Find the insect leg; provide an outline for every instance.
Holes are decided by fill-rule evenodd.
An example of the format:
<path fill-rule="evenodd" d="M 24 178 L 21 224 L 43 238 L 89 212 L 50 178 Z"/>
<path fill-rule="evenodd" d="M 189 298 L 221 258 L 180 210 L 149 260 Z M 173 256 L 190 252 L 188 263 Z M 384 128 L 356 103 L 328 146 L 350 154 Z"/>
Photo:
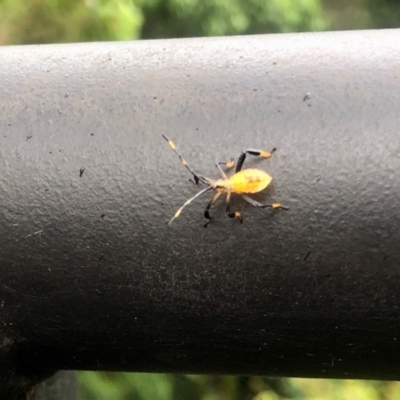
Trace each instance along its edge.
<path fill-rule="evenodd" d="M 238 161 L 236 167 L 235 173 L 239 172 L 242 168 L 244 162 L 246 158 L 246 154 L 249 154 L 255 156 L 266 158 L 270 158 L 272 155 L 276 150 L 276 148 L 273 148 L 270 152 L 254 149 L 248 149 L 241 153 L 241 154 L 238 159 Z"/>
<path fill-rule="evenodd" d="M 218 191 L 211 200 L 206 207 L 205 211 L 204 212 L 204 216 L 207 220 L 204 225 L 204 227 L 207 227 L 211 220 L 211 218 L 209 212 L 209 211 L 211 207 L 220 196 L 223 193 L 220 191 Z"/>
<path fill-rule="evenodd" d="M 231 193 L 229 193 L 227 194 L 226 205 L 226 212 L 228 216 L 228 217 L 233 218 L 237 218 L 239 219 L 242 224 L 243 222 L 243 220 L 240 212 L 239 211 L 233 212 L 231 212 L 230 207 L 230 203 Z"/>
<path fill-rule="evenodd" d="M 183 205 L 183 206 L 178 209 L 174 215 L 170 220 L 168 223 L 169 226 L 173 221 L 175 219 L 181 215 L 182 210 L 194 200 L 199 197 L 207 191 L 213 189 L 213 187 L 212 186 L 208 186 L 200 191 L 195 195 L 191 198 L 186 201 Z"/>
<path fill-rule="evenodd" d="M 271 208 L 276 209 L 289 210 L 289 207 L 282 206 L 280 203 L 264 204 L 258 202 L 246 195 L 242 195 L 243 199 L 245 200 L 252 205 L 256 207 L 263 208 Z"/>
<path fill-rule="evenodd" d="M 176 147 L 175 143 L 170 140 L 163 134 L 162 133 L 163 138 L 167 141 L 169 145 L 174 151 L 178 156 L 182 163 L 193 176 L 195 184 L 198 184 L 199 182 L 200 181 L 207 184 L 209 183 L 205 178 L 201 176 L 196 174 L 189 166 L 187 162 L 179 153 L 176 149 Z"/>
<path fill-rule="evenodd" d="M 235 165 L 234 160 L 235 159 L 230 159 L 229 161 L 225 162 L 219 162 L 215 164 L 220 174 L 220 175 L 223 179 L 227 179 L 227 177 L 224 171 L 222 170 L 221 165 L 225 165 L 227 169 L 228 168 L 232 168 Z"/>

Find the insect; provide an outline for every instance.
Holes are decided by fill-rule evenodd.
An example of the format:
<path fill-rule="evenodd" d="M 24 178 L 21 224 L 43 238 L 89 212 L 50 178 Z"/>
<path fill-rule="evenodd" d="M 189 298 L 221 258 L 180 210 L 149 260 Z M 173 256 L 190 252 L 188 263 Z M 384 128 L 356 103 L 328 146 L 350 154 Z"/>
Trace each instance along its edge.
<path fill-rule="evenodd" d="M 175 219 L 181 215 L 182 210 L 194 200 L 209 191 L 213 190 L 216 192 L 211 200 L 207 205 L 204 212 L 204 216 L 206 220 L 204 227 L 207 227 L 211 220 L 210 213 L 210 208 L 223 193 L 226 193 L 226 214 L 231 218 L 236 218 L 243 222 L 242 214 L 238 211 L 232 212 L 230 207 L 231 195 L 234 193 L 241 195 L 242 198 L 255 207 L 288 210 L 289 208 L 284 206 L 279 203 L 265 204 L 259 203 L 247 195 L 249 194 L 258 193 L 266 188 L 273 179 L 268 173 L 258 169 L 242 169 L 247 154 L 264 158 L 270 158 L 276 150 L 276 147 L 269 152 L 253 149 L 248 149 L 242 152 L 239 157 L 236 166 L 235 173 L 229 178 L 222 169 L 221 166 L 228 168 L 233 168 L 235 164 L 233 158 L 226 162 L 217 162 L 215 165 L 219 172 L 221 179 L 214 180 L 195 173 L 189 166 L 187 162 L 176 149 L 175 143 L 162 134 L 163 137 L 178 156 L 182 163 L 192 175 L 194 180 L 190 180 L 196 184 L 202 183 L 207 185 L 207 186 L 185 202 L 176 212 L 167 224 L 171 224 Z"/>

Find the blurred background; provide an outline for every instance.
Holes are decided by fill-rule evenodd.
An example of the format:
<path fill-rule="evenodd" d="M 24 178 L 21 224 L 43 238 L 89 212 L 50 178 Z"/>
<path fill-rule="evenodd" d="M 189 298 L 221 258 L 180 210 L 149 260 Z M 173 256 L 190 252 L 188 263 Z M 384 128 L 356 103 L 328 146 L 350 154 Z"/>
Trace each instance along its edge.
<path fill-rule="evenodd" d="M 0 45 L 148 39 L 267 33 L 333 30 L 394 28 L 400 26 L 400 1 L 396 0 L 151 0 L 0 0 Z M 201 376 L 183 375 L 91 372 L 79 372 L 80 400 L 177 400 L 181 399 L 204 400 L 274 400 L 282 399 L 400 400 L 400 383 L 350 380 L 300 379 L 276 379 L 264 377 Z"/>
<path fill-rule="evenodd" d="M 139 39 L 251 34 L 262 33 L 384 28 L 398 27 L 400 20 L 400 2 L 396 0 L 164 0 L 0 0 L 0 44 L 26 44 Z"/>

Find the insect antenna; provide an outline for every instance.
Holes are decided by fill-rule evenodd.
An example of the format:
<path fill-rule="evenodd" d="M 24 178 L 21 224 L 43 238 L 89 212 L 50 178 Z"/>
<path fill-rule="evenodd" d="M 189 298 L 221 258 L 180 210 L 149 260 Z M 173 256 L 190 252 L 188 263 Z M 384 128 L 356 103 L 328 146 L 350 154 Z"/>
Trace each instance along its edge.
<path fill-rule="evenodd" d="M 200 180 L 202 183 L 209 184 L 209 182 L 203 177 L 198 175 L 194 172 L 192 170 L 189 166 L 187 162 L 179 153 L 176 149 L 176 146 L 174 142 L 170 140 L 163 134 L 162 133 L 162 137 L 167 141 L 169 145 L 172 149 L 178 156 L 182 163 L 193 176 L 194 178 L 195 183 L 198 184 Z"/>
<path fill-rule="evenodd" d="M 173 221 L 175 219 L 181 215 L 182 210 L 194 200 L 199 197 L 206 192 L 213 189 L 213 187 L 212 186 L 208 186 L 200 191 L 195 195 L 191 198 L 186 201 L 183 205 L 183 206 L 179 208 L 171 219 L 168 223 L 169 226 Z"/>

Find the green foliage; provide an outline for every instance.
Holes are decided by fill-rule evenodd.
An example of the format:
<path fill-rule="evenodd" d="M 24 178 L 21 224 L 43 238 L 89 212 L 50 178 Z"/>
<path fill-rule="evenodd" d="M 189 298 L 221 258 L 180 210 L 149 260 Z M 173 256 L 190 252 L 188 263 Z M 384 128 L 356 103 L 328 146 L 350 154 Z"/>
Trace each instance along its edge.
<path fill-rule="evenodd" d="M 17 44 L 74 42 L 85 41 L 123 40 L 136 39 L 140 37 L 149 38 L 222 35 L 276 32 L 303 31 L 328 29 L 329 25 L 321 6 L 321 0 L 248 0 L 94 0 L 0 0 L 0 43 Z"/>
<path fill-rule="evenodd" d="M 164 374 L 139 374 L 117 373 L 105 373 L 101 372 L 97 373 L 85 372 L 80 372 L 80 379 L 81 384 L 80 389 L 80 399 L 86 399 L 107 400 L 111 399 L 116 400 L 145 400 L 149 399 L 156 400 L 173 400 L 172 393 L 173 388 L 172 381 L 172 377 Z"/>
<path fill-rule="evenodd" d="M 298 399 L 331 400 L 400 400 L 400 382 L 386 382 L 372 381 L 350 380 L 306 379 L 291 379 L 294 389 L 298 391 L 299 395 L 294 398 Z"/>
<path fill-rule="evenodd" d="M 369 11 L 370 23 L 371 28 L 398 28 L 400 25 L 400 4 L 398 0 L 366 0 L 366 6 Z"/>
<path fill-rule="evenodd" d="M 178 375 L 156 374 L 80 372 L 80 400 L 187 400 L 283 400 L 289 399 L 298 400 L 400 400 L 400 382 L 386 382 L 351 380 L 301 379 L 276 379 L 261 377 L 243 377 L 196 375 Z"/>
<path fill-rule="evenodd" d="M 295 2 L 291 0 L 201 0 L 152 0 L 146 2 L 143 10 L 146 22 L 141 33 L 145 38 L 207 36 L 277 32 L 320 30 L 327 29 L 329 25 L 327 20 L 324 16 L 320 0 L 299 0 Z"/>
<path fill-rule="evenodd" d="M 136 6 L 133 0 L 38 0 L 0 0 L 0 43 L 15 44 L 51 43 L 88 41 L 125 40 L 138 38 L 143 21 L 143 16 L 140 8 Z"/>
<path fill-rule="evenodd" d="M 192 375 L 153 374 L 127 373 L 80 372 L 80 400 L 87 400 L 91 399 L 100 400 L 187 400 L 235 400 L 252 399 L 259 395 L 258 400 L 278 400 L 278 394 L 284 398 L 290 395 L 290 384 L 283 380 L 271 379 L 260 377 L 240 377 L 226 376 Z"/>

